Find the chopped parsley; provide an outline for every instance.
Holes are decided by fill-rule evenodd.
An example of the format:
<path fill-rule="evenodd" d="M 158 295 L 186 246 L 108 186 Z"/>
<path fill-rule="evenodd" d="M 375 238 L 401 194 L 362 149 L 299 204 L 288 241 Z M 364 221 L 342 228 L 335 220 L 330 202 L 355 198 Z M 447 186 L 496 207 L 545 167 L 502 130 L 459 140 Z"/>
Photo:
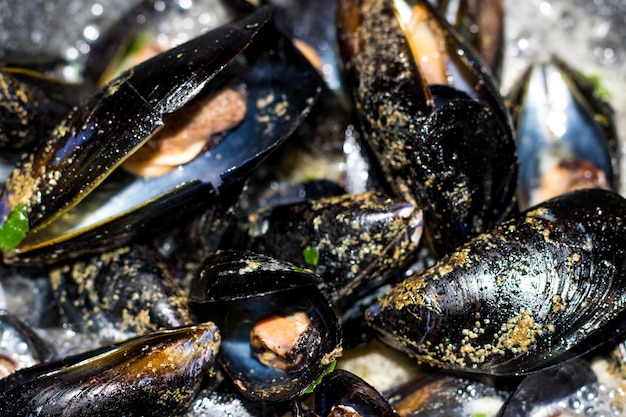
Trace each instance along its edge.
<path fill-rule="evenodd" d="M 14 210 L 10 214 L 5 222 L 0 229 L 0 248 L 4 250 L 11 250 L 18 246 L 24 238 L 29 230 L 29 224 L 26 209 L 23 204 L 18 204 Z"/>
<path fill-rule="evenodd" d="M 306 388 L 300 395 L 303 395 L 312 393 L 315 389 L 321 382 L 323 378 L 334 370 L 336 366 L 336 361 L 333 361 L 319 378 L 313 383 Z"/>
<path fill-rule="evenodd" d="M 310 265 L 314 267 L 318 265 L 319 261 L 319 252 L 316 246 L 308 246 L 303 249 L 302 253 L 305 261 L 308 265 Z"/>

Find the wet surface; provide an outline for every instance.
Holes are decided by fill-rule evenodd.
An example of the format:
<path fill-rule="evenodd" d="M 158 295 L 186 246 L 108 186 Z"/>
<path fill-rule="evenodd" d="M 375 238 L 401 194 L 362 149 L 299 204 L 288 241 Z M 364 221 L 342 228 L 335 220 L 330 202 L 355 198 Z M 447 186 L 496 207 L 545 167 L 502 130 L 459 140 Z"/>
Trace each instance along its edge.
<path fill-rule="evenodd" d="M 578 70 L 589 76 L 598 76 L 603 86 L 610 94 L 610 102 L 615 109 L 619 138 L 626 138 L 626 95 L 622 94 L 626 80 L 626 2 L 619 0 L 553 0 L 549 1 L 537 0 L 522 2 L 507 0 L 506 5 L 506 32 L 507 42 L 503 72 L 502 91 L 507 93 L 521 73 L 530 63 L 547 59 L 552 54 L 556 54 Z M 622 156 L 625 149 L 622 145 Z"/>

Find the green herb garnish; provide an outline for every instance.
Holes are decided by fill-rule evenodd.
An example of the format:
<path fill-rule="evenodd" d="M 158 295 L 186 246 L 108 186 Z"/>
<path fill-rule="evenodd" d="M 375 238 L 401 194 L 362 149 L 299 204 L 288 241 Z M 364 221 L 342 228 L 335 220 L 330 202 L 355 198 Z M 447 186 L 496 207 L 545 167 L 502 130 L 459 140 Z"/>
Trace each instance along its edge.
<path fill-rule="evenodd" d="M 302 253 L 304 257 L 305 262 L 309 265 L 313 266 L 314 267 L 318 265 L 319 261 L 319 252 L 316 246 L 308 246 L 303 249 Z"/>
<path fill-rule="evenodd" d="M 320 377 L 313 383 L 306 388 L 300 395 L 303 395 L 312 393 L 315 389 L 321 382 L 323 378 L 334 370 L 336 366 L 336 361 L 333 361 Z"/>
<path fill-rule="evenodd" d="M 600 76 L 596 75 L 588 75 L 576 70 L 575 69 L 575 74 L 579 77 L 584 80 L 591 85 L 593 92 L 593 96 L 599 100 L 608 101 L 611 99 L 612 95 L 610 91 L 605 87 L 603 86 L 602 81 Z"/>
<path fill-rule="evenodd" d="M 23 204 L 18 204 L 10 214 L 5 222 L 0 229 L 0 248 L 4 250 L 11 250 L 18 246 L 24 238 L 29 230 L 29 224 L 26 209 Z"/>

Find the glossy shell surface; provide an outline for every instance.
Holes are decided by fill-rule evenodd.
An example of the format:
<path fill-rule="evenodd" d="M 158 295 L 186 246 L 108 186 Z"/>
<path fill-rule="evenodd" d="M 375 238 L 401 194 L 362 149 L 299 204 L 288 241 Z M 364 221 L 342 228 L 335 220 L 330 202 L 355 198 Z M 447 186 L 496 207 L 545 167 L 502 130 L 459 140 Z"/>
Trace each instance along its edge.
<path fill-rule="evenodd" d="M 391 343 L 425 361 L 442 367 L 466 371 L 496 374 L 522 374 L 586 352 L 625 330 L 626 299 L 624 295 L 626 255 L 626 201 L 621 196 L 605 190 L 578 190 L 553 199 L 509 219 L 488 233 L 481 235 L 462 246 L 425 272 L 406 279 L 368 310 L 368 319 Z"/>

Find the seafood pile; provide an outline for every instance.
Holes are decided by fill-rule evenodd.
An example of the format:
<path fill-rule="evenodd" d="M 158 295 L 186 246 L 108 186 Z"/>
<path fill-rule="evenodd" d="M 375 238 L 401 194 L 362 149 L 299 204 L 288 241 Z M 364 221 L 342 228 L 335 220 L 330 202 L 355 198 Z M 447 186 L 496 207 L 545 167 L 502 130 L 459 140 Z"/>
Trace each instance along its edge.
<path fill-rule="evenodd" d="M 0 131 L 0 416 L 451 416 L 626 415 L 626 200 L 622 195 L 621 121 L 604 90 L 565 54 L 549 53 L 519 65 L 529 46 L 517 27 L 506 28 L 513 5 L 499 1 L 353 0 L 287 1 L 149 0 L 93 2 L 78 11 L 71 0 L 54 14 L 73 13 L 77 25 L 21 24 L 33 11 L 15 1 L 13 12 L 0 11 L 0 41 Z M 377 351 L 396 359 L 363 371 L 353 364 Z M 549 16 L 552 3 L 525 4 Z M 398 367 L 403 374 L 385 385 L 376 377 L 393 374 Z M 609 45 L 600 55 L 610 61 Z"/>

